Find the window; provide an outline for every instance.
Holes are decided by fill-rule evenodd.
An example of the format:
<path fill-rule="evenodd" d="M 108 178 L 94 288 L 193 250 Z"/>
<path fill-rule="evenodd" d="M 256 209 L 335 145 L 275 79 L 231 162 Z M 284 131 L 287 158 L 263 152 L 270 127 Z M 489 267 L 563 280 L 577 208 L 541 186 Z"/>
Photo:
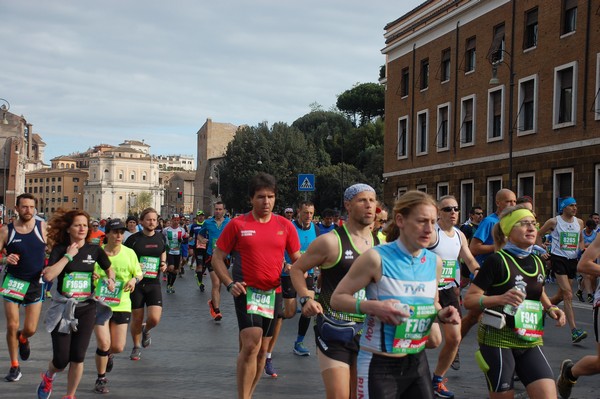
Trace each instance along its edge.
<path fill-rule="evenodd" d="M 57 191 L 58 193 L 62 192 L 62 186 L 60 185 L 57 186 Z"/>
<path fill-rule="evenodd" d="M 444 196 L 449 195 L 449 183 L 447 182 L 441 182 L 437 184 L 437 200 Z"/>
<path fill-rule="evenodd" d="M 428 150 L 428 109 L 417 114 L 417 129 L 416 152 L 417 155 L 424 155 L 428 153 L 427 148 Z"/>
<path fill-rule="evenodd" d="M 600 53 L 597 54 L 596 69 L 596 73 L 595 102 L 594 100 L 595 106 L 595 110 L 594 112 L 595 116 L 595 120 L 600 120 Z M 600 209 L 596 207 L 595 209 Z"/>
<path fill-rule="evenodd" d="M 562 0 L 562 19 L 561 34 L 564 35 L 575 32 L 576 28 L 577 12 L 577 0 Z"/>
<path fill-rule="evenodd" d="M 538 32 L 538 8 L 536 7 L 526 12 L 525 17 L 525 28 L 523 48 L 525 49 L 529 49 L 537 46 Z"/>
<path fill-rule="evenodd" d="M 38 191 L 38 187 L 36 186 L 34 187 L 33 188 L 33 193 L 37 193 Z"/>
<path fill-rule="evenodd" d="M 528 196 L 534 199 L 535 189 L 535 173 L 520 173 L 517 178 L 518 182 L 517 193 L 517 197 Z"/>
<path fill-rule="evenodd" d="M 577 76 L 576 74 L 577 68 L 577 62 L 572 63 L 561 66 L 555 68 L 554 81 L 553 126 L 555 129 L 567 126 L 571 126 L 575 124 L 575 120 Z"/>
<path fill-rule="evenodd" d="M 451 66 L 450 63 L 451 55 L 450 48 L 448 48 L 444 50 L 443 49 L 441 59 L 440 72 L 441 76 L 440 77 L 442 82 L 446 82 L 449 81 L 450 77 L 450 70 Z"/>
<path fill-rule="evenodd" d="M 465 146 L 469 146 L 474 144 L 474 119 L 473 117 L 475 109 L 475 95 L 466 97 L 461 100 L 461 116 L 460 139 L 460 143 L 461 147 Z"/>
<path fill-rule="evenodd" d="M 397 155 L 397 159 L 403 159 L 407 158 L 408 154 L 407 155 L 408 147 L 408 117 L 406 116 L 398 119 L 398 132 Z"/>
<path fill-rule="evenodd" d="M 423 90 L 427 89 L 429 84 L 429 59 L 427 58 L 428 59 L 424 59 L 421 61 L 421 65 L 420 72 L 421 70 L 420 81 L 420 89 Z"/>
<path fill-rule="evenodd" d="M 77 177 L 73 177 L 73 182 L 79 182 L 79 178 Z"/>
<path fill-rule="evenodd" d="M 470 180 L 465 180 L 461 181 L 460 198 L 460 205 L 461 209 L 467 210 L 471 209 L 473 205 L 474 189 L 474 180 L 468 179 Z M 465 217 L 469 217 L 466 214 Z"/>
<path fill-rule="evenodd" d="M 488 124 L 487 128 L 488 136 L 488 141 L 494 141 L 502 139 L 503 125 L 503 104 L 504 98 L 503 91 L 503 87 L 492 89 L 488 90 Z"/>
<path fill-rule="evenodd" d="M 502 179 L 499 175 L 495 177 L 491 177 L 487 179 L 487 204 L 488 214 L 495 213 L 497 209 L 495 200 L 495 196 L 498 191 L 502 188 Z"/>
<path fill-rule="evenodd" d="M 407 67 L 402 69 L 401 74 L 401 80 L 400 93 L 401 97 L 405 97 L 408 96 L 409 92 L 409 68 Z"/>
<path fill-rule="evenodd" d="M 562 199 L 573 196 L 573 169 L 569 168 L 567 169 L 558 169 L 554 171 L 554 177 L 553 196 L 555 200 L 553 206 L 554 206 L 553 213 L 555 215 L 558 211 L 558 205 Z"/>
<path fill-rule="evenodd" d="M 79 190 L 77 185 L 75 185 L 74 187 L 73 185 L 73 190 L 74 192 L 78 192 Z"/>
<path fill-rule="evenodd" d="M 427 185 L 425 184 L 420 184 L 422 185 L 417 185 L 416 189 L 418 190 L 416 191 L 420 191 L 424 193 L 427 193 Z"/>
<path fill-rule="evenodd" d="M 54 178 L 53 176 L 51 179 L 52 182 L 55 182 L 56 180 L 55 176 Z"/>
<path fill-rule="evenodd" d="M 438 107 L 438 111 L 437 120 L 438 122 L 436 139 L 437 141 L 436 145 L 438 151 L 445 151 L 449 149 L 449 110 L 450 104 L 446 103 Z"/>
<path fill-rule="evenodd" d="M 68 196 L 64 196 L 63 198 L 63 202 L 65 202 L 65 203 L 69 201 Z"/>
<path fill-rule="evenodd" d="M 467 39 L 466 43 L 465 52 L 465 73 L 474 71 L 476 64 L 476 37 L 474 36 Z"/>
<path fill-rule="evenodd" d="M 131 181 L 135 181 L 136 179 L 136 175 L 134 171 L 133 170 L 130 174 L 130 179 Z"/>
<path fill-rule="evenodd" d="M 408 188 L 406 187 L 398 187 L 397 190 L 397 197 L 395 198 L 399 198 L 403 195 L 408 191 Z"/>
<path fill-rule="evenodd" d="M 537 132 L 537 75 L 527 77 L 519 80 L 519 91 L 518 96 L 519 100 L 518 123 L 518 135 L 523 135 Z"/>
<path fill-rule="evenodd" d="M 503 23 L 494 27 L 494 34 L 491 47 L 490 46 L 489 58 L 492 63 L 495 63 L 503 61 L 505 46 L 505 31 Z"/>
<path fill-rule="evenodd" d="M 147 174 L 144 170 L 144 172 L 142 172 L 141 179 L 142 177 L 142 181 L 146 181 L 147 179 Z"/>

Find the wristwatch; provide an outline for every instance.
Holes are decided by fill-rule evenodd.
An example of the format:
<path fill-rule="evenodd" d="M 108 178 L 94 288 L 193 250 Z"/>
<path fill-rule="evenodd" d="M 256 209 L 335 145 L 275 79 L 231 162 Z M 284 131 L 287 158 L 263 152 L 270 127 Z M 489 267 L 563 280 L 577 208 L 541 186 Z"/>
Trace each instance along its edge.
<path fill-rule="evenodd" d="M 301 307 L 305 307 L 304 306 L 308 301 L 312 299 L 310 296 L 304 296 L 299 298 L 299 305 L 300 303 Z"/>

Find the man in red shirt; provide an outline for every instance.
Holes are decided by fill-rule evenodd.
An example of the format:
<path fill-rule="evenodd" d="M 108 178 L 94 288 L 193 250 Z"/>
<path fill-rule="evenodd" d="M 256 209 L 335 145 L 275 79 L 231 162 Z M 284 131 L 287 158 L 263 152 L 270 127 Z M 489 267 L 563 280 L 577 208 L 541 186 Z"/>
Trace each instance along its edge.
<path fill-rule="evenodd" d="M 237 359 L 237 374 L 238 396 L 241 399 L 251 398 L 265 364 L 267 347 L 272 336 L 275 323 L 276 310 L 281 307 L 281 295 L 280 278 L 285 250 L 289 254 L 293 263 L 300 257 L 300 242 L 295 228 L 291 222 L 284 217 L 272 213 L 278 186 L 274 177 L 265 173 L 259 173 L 251 179 L 249 186 L 249 195 L 252 206 L 252 211 L 232 220 L 225 228 L 219 238 L 212 259 L 212 267 L 229 292 L 233 295 L 238 322 L 241 347 Z M 232 277 L 225 266 L 225 258 L 233 252 Z"/>

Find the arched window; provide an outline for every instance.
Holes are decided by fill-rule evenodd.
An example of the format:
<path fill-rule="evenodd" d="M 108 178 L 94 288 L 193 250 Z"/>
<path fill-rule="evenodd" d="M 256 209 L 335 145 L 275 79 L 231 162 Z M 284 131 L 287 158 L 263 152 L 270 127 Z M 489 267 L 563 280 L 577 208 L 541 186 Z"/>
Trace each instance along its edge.
<path fill-rule="evenodd" d="M 135 181 L 136 180 L 136 176 L 135 171 L 131 171 L 130 174 L 130 179 L 131 181 Z"/>
<path fill-rule="evenodd" d="M 146 181 L 147 179 L 147 174 L 144 170 L 144 172 L 142 172 L 142 181 Z"/>

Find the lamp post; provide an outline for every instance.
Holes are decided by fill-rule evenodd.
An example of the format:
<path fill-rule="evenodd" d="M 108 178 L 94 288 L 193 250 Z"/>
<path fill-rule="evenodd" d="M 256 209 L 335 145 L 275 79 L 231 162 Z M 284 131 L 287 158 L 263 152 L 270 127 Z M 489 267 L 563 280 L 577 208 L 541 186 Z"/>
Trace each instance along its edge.
<path fill-rule="evenodd" d="M 513 116 L 514 110 L 513 106 L 514 96 L 514 80 L 515 76 L 513 58 L 511 54 L 505 50 L 499 49 L 497 51 L 507 55 L 510 59 L 510 63 L 504 62 L 504 57 L 496 61 L 492 61 L 492 77 L 489 82 L 491 86 L 500 84 L 500 80 L 497 75 L 499 66 L 504 63 L 509 69 L 509 97 L 508 120 L 508 157 L 508 188 L 513 191 L 513 139 L 514 131 Z"/>
<path fill-rule="evenodd" d="M 345 188 L 344 179 L 344 135 L 343 131 L 340 131 L 341 142 L 340 151 L 340 158 L 341 180 L 341 193 L 340 208 L 340 212 L 343 212 L 344 206 L 344 192 Z M 330 134 L 325 138 L 328 140 L 333 140 L 333 136 Z"/>

